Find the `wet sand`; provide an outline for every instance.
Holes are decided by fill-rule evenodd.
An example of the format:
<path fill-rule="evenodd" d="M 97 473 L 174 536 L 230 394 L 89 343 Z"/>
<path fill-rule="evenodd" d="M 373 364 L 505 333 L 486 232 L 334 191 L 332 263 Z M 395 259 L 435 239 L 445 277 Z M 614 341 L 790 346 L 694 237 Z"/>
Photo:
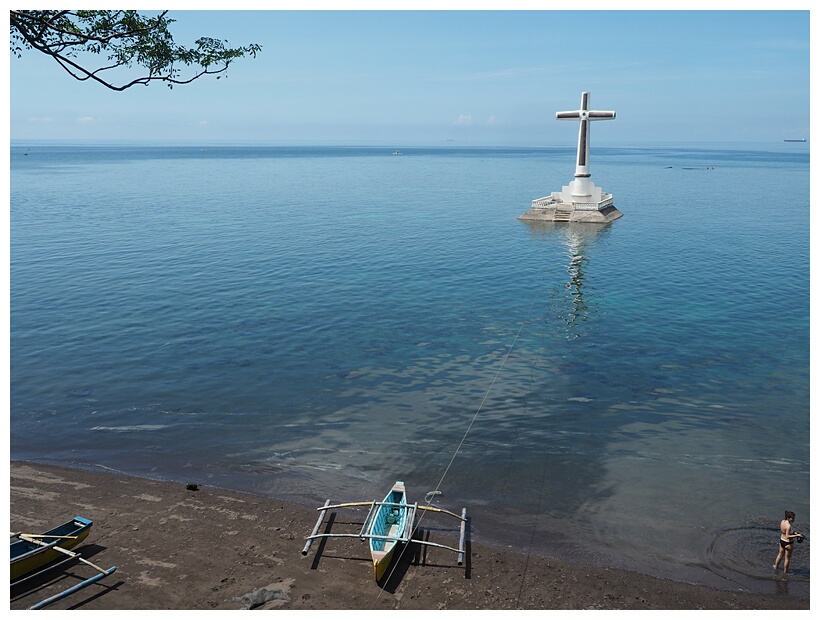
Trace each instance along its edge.
<path fill-rule="evenodd" d="M 392 566 L 390 578 L 382 585 L 375 583 L 367 545 L 356 539 L 336 538 L 314 543 L 306 557 L 300 552 L 318 517 L 317 510 L 283 501 L 205 486 L 189 491 L 185 483 L 161 482 L 99 472 L 12 461 L 10 467 L 10 530 L 37 533 L 80 514 L 95 521 L 90 536 L 78 549 L 86 559 L 104 568 L 117 565 L 116 573 L 58 602 L 49 609 L 166 610 L 234 610 L 251 609 L 324 610 L 418 609 L 429 610 L 465 610 L 712 609 L 809 610 L 809 601 L 790 596 L 788 578 L 773 578 L 771 595 L 731 592 L 659 579 L 615 569 L 577 565 L 469 542 L 464 565 L 457 566 L 454 552 L 410 544 Z M 43 580 L 12 590 L 10 609 L 23 609 L 94 574 L 92 567 L 71 563 Z M 431 521 L 423 525 L 425 539 L 455 546 L 457 533 L 450 522 Z M 339 510 L 333 517 L 332 532 L 358 531 L 363 515 Z"/>

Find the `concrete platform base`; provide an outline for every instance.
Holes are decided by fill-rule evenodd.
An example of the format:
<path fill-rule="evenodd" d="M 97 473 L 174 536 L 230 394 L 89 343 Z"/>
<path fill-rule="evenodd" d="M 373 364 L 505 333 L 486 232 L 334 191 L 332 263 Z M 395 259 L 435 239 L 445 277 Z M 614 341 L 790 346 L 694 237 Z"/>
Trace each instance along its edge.
<path fill-rule="evenodd" d="M 534 206 L 528 211 L 522 215 L 518 219 L 526 221 L 565 222 L 608 223 L 622 217 L 622 213 L 613 205 L 607 206 L 600 210 L 594 209 L 575 209 L 571 204 L 561 203 L 553 203 L 547 206 Z"/>

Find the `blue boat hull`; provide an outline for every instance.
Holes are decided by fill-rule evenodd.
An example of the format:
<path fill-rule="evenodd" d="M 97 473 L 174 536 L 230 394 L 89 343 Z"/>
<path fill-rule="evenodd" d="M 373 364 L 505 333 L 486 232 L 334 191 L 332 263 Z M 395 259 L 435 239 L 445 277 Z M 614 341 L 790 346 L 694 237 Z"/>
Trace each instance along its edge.
<path fill-rule="evenodd" d="M 369 540 L 371 555 L 373 561 L 375 578 L 378 582 L 382 578 L 392 559 L 393 553 L 398 542 L 405 542 L 407 538 L 406 532 L 408 524 L 409 507 L 407 504 L 405 487 L 403 482 L 397 481 L 385 497 L 372 519 L 369 530 L 371 536 Z"/>

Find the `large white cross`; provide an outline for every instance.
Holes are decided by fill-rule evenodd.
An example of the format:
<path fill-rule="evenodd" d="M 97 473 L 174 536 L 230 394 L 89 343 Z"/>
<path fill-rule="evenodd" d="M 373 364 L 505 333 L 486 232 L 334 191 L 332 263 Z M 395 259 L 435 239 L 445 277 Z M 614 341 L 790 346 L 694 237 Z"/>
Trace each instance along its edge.
<path fill-rule="evenodd" d="M 589 110 L 589 92 L 582 92 L 581 108 L 575 111 L 557 112 L 555 117 L 559 120 L 580 120 L 580 125 L 577 152 L 577 162 L 575 176 L 577 178 L 587 178 L 590 176 L 589 167 L 589 121 L 604 120 L 614 119 L 617 114 L 613 111 L 597 111 Z"/>

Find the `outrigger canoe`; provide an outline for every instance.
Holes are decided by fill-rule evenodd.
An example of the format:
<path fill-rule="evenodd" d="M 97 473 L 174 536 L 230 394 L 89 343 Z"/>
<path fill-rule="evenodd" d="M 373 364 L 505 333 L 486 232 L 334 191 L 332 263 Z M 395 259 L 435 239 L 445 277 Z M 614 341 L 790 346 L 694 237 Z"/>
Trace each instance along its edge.
<path fill-rule="evenodd" d="M 62 549 L 71 549 L 77 546 L 89 535 L 93 522 L 83 517 L 78 516 L 69 521 L 38 535 L 14 534 L 18 538 L 10 543 L 10 578 L 12 583 L 29 574 L 58 560 L 70 561 L 69 557 L 53 548 L 59 545 Z"/>
<path fill-rule="evenodd" d="M 103 569 L 87 560 L 78 553 L 71 550 L 86 539 L 93 524 L 91 520 L 77 515 L 71 520 L 41 534 L 12 533 L 10 547 L 10 585 L 14 587 L 30 579 L 70 561 L 77 560 L 95 569 L 98 574 L 80 583 L 34 605 L 29 609 L 40 609 L 96 582 L 117 571 L 116 565 L 108 569 Z"/>
<path fill-rule="evenodd" d="M 398 542 L 406 542 L 412 534 L 416 506 L 408 506 L 406 499 L 406 490 L 403 482 L 397 481 L 377 508 L 371 519 L 369 530 L 369 543 L 376 581 L 380 581 L 391 561 L 394 550 Z M 410 510 L 413 514 L 408 518 Z"/>
<path fill-rule="evenodd" d="M 415 527 L 415 519 L 418 511 L 431 511 L 455 517 L 461 521 L 460 527 L 459 548 L 455 548 L 427 541 L 413 540 L 417 544 L 443 548 L 456 552 L 458 565 L 462 565 L 465 552 L 466 526 L 467 521 L 466 508 L 463 507 L 461 516 L 441 508 L 429 506 L 420 506 L 416 503 L 411 504 L 407 503 L 405 484 L 397 480 L 385 497 L 383 501 L 361 502 L 354 502 L 332 505 L 329 499 L 319 508 L 320 514 L 315 526 L 302 551 L 302 555 L 307 555 L 313 541 L 320 538 L 345 537 L 367 539 L 369 543 L 376 582 L 381 580 L 390 564 L 397 545 L 407 543 L 411 540 Z M 318 533 L 328 511 L 340 508 L 356 507 L 359 506 L 370 506 L 361 530 L 358 534 L 350 533 Z"/>

